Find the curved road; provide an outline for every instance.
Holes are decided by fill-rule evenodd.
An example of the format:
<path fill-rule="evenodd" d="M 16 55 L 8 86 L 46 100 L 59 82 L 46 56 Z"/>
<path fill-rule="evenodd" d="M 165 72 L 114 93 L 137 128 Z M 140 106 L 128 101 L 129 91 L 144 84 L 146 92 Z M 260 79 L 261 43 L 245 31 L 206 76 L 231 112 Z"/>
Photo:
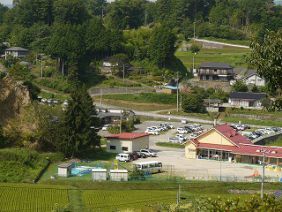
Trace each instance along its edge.
<path fill-rule="evenodd" d="M 213 41 L 202 39 L 198 39 L 194 38 L 196 39 L 193 38 L 193 40 L 204 43 L 217 44 L 227 46 L 233 47 L 244 48 L 248 49 L 251 47 L 244 45 L 240 45 L 227 43 L 221 42 Z"/>

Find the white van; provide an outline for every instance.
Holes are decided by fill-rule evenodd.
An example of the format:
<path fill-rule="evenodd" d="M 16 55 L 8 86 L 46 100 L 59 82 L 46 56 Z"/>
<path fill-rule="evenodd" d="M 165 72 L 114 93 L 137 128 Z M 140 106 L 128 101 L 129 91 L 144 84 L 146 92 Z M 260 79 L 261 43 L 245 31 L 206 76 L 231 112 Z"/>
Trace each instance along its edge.
<path fill-rule="evenodd" d="M 121 153 L 116 156 L 116 160 L 120 161 L 121 162 L 127 162 L 131 161 L 130 155 L 126 153 Z"/>

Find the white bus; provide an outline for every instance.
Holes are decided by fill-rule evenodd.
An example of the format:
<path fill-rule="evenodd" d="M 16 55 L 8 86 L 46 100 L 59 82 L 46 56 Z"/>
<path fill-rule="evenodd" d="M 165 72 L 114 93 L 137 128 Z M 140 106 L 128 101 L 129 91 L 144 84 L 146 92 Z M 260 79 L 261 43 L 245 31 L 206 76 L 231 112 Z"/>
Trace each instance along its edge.
<path fill-rule="evenodd" d="M 149 173 L 158 173 L 162 171 L 162 163 L 157 161 L 151 161 L 147 162 L 142 162 L 134 164 L 137 170 L 139 170 Z"/>

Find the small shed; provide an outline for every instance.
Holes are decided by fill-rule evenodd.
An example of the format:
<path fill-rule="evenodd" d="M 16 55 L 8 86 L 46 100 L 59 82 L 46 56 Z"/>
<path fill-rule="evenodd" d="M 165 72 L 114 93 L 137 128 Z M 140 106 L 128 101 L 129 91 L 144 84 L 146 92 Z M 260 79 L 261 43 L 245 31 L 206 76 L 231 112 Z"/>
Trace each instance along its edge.
<path fill-rule="evenodd" d="M 128 170 L 110 170 L 110 180 L 113 181 L 128 181 Z"/>
<path fill-rule="evenodd" d="M 63 177 L 69 177 L 71 174 L 71 170 L 74 166 L 74 164 L 72 163 L 65 163 L 58 165 L 58 176 Z"/>
<path fill-rule="evenodd" d="M 105 169 L 92 169 L 92 177 L 93 181 L 106 181 L 107 179 L 107 170 Z"/>

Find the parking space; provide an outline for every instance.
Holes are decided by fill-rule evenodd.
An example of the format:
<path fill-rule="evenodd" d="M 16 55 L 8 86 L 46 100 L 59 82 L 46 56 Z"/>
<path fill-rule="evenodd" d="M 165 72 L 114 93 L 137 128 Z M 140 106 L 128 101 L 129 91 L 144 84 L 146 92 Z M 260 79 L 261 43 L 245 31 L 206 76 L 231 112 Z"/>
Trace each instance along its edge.
<path fill-rule="evenodd" d="M 147 121 L 135 126 L 137 128 L 136 131 L 137 132 L 145 132 L 148 127 L 156 126 L 160 126 L 160 124 L 164 124 L 167 123 L 172 125 L 175 127 L 172 129 L 170 129 L 166 131 L 160 132 L 160 134 L 158 135 L 151 135 L 150 138 L 150 148 L 158 150 L 172 149 L 167 147 L 162 147 L 156 146 L 156 143 L 161 142 L 169 142 L 170 138 L 175 138 L 177 134 L 180 134 L 177 131 L 178 128 L 182 128 L 185 126 L 189 125 L 189 123 L 185 124 L 184 124 L 180 122 L 169 122 L 151 121 Z M 203 130 L 205 131 L 211 128 L 213 126 L 209 125 L 202 125 Z M 186 136 L 185 137 L 189 138 L 193 133 L 186 133 L 182 135 Z"/>
<path fill-rule="evenodd" d="M 215 178 L 219 179 L 221 175 L 222 179 L 230 178 L 231 179 L 237 179 L 235 178 L 246 180 L 251 179 L 256 174 L 262 175 L 262 167 L 258 165 L 252 165 L 236 163 L 224 162 L 216 161 L 212 160 L 196 159 L 189 159 L 185 158 L 184 151 L 166 151 L 159 150 L 157 158 L 151 158 L 139 159 L 138 162 L 152 161 L 152 160 L 161 162 L 165 167 L 169 167 L 167 170 L 167 174 L 172 175 L 182 176 L 188 179 L 198 178 L 202 178 L 209 179 Z M 270 170 L 266 170 L 266 176 L 273 177 L 277 177 L 279 173 Z"/>

